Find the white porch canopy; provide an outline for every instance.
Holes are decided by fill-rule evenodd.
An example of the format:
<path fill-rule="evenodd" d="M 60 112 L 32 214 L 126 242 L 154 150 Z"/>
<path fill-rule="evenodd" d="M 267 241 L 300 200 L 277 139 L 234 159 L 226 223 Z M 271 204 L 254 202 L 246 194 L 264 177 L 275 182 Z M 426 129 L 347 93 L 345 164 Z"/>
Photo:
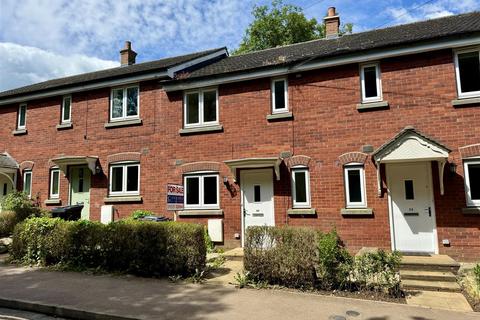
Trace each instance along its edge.
<path fill-rule="evenodd" d="M 51 162 L 58 166 L 61 171 L 66 175 L 67 175 L 67 167 L 70 165 L 84 165 L 86 164 L 91 171 L 93 175 L 96 174 L 96 165 L 98 160 L 98 156 L 62 156 L 55 158 L 51 159 Z"/>
<path fill-rule="evenodd" d="M 231 172 L 237 181 L 236 172 L 237 169 L 252 168 L 264 168 L 273 167 L 275 172 L 276 178 L 278 180 L 280 180 L 280 165 L 283 159 L 277 157 L 273 157 L 269 158 L 246 158 L 240 159 L 223 161 L 229 167 Z"/>
<path fill-rule="evenodd" d="M 7 177 L 7 179 L 11 182 L 15 189 L 16 182 L 15 184 L 15 179 L 19 166 L 17 162 L 7 153 L 6 152 L 4 153 L 0 153 L 0 175 Z"/>
<path fill-rule="evenodd" d="M 403 129 L 399 134 L 375 151 L 372 156 L 377 166 L 377 175 L 378 195 L 381 196 L 382 189 L 381 186 L 381 180 L 380 167 L 381 163 L 417 162 L 424 161 L 438 161 L 440 188 L 441 195 L 444 195 L 444 185 L 443 176 L 444 168 L 451 150 L 442 144 L 422 134 L 409 125 Z"/>

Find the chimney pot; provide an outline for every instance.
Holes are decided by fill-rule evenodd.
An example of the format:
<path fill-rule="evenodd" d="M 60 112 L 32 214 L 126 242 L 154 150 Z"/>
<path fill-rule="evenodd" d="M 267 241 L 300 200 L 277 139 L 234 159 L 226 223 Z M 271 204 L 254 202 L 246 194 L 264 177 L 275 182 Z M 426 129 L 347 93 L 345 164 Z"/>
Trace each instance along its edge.
<path fill-rule="evenodd" d="M 135 64 L 137 53 L 131 49 L 131 42 L 129 41 L 125 41 L 125 45 L 123 49 L 120 52 L 120 58 L 121 66 L 123 66 Z"/>
<path fill-rule="evenodd" d="M 334 7 L 329 7 L 327 12 L 327 16 L 325 18 L 324 16 L 325 28 L 325 36 L 327 39 L 331 38 L 335 38 L 339 36 L 340 22 L 340 18 L 338 14 L 337 16 L 336 8 Z"/>
<path fill-rule="evenodd" d="M 331 17 L 336 15 L 336 8 L 334 7 L 329 7 L 328 10 L 328 17 Z"/>

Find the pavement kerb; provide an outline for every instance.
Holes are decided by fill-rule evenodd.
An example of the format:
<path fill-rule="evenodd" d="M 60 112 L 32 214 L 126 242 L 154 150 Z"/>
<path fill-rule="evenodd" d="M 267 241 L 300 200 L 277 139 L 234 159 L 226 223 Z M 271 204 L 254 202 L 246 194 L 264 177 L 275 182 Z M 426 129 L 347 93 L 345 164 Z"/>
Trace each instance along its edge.
<path fill-rule="evenodd" d="M 28 301 L 20 300 L 16 300 L 0 297 L 0 307 L 21 310 L 39 313 L 48 315 L 52 316 L 63 317 L 78 320 L 138 320 L 137 318 L 125 317 L 102 313 L 91 312 L 77 309 L 73 308 L 68 308 L 56 305 L 51 305 L 36 303 Z"/>

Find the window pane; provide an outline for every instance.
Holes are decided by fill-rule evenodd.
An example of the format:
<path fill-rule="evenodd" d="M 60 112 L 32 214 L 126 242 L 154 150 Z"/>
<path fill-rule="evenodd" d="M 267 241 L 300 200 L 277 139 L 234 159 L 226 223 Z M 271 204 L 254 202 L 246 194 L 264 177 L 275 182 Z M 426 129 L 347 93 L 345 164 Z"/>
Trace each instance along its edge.
<path fill-rule="evenodd" d="M 70 119 L 70 113 L 71 103 L 71 99 L 68 97 L 63 100 L 63 112 L 62 121 L 69 121 Z"/>
<path fill-rule="evenodd" d="M 19 126 L 21 127 L 25 126 L 26 122 L 26 105 L 22 105 L 20 108 L 19 113 Z"/>
<path fill-rule="evenodd" d="M 261 186 L 259 185 L 255 185 L 254 188 L 254 202 L 261 202 Z"/>
<path fill-rule="evenodd" d="M 52 187 L 51 194 L 54 195 L 58 195 L 59 191 L 59 171 L 57 170 L 53 171 L 52 172 Z"/>
<path fill-rule="evenodd" d="M 187 124 L 190 124 L 199 123 L 199 97 L 198 93 L 192 93 L 186 95 L 187 103 L 186 101 L 187 106 L 186 115 Z"/>
<path fill-rule="evenodd" d="M 479 51 L 474 52 L 459 54 L 458 57 L 460 80 L 461 88 L 462 92 L 467 92 L 480 91 L 480 68 Z"/>
<path fill-rule="evenodd" d="M 216 109 L 216 91 L 207 91 L 209 92 L 204 92 L 204 122 L 210 122 L 215 121 L 217 120 Z"/>
<path fill-rule="evenodd" d="M 127 116 L 134 116 L 138 115 L 138 89 L 139 88 L 136 87 L 132 88 L 128 88 L 127 91 Z"/>
<path fill-rule="evenodd" d="M 114 167 L 112 168 L 111 187 L 111 191 L 114 192 L 121 192 L 123 188 L 122 183 L 123 185 L 123 167 Z"/>
<path fill-rule="evenodd" d="M 284 109 L 285 107 L 285 83 L 284 79 L 279 81 L 275 81 L 274 84 L 275 95 L 274 108 L 277 109 Z"/>
<path fill-rule="evenodd" d="M 411 180 L 405 180 L 404 185 L 405 183 L 405 199 L 408 200 L 414 200 L 414 190 L 413 181 Z"/>
<path fill-rule="evenodd" d="M 82 168 L 81 168 L 77 171 L 79 172 L 78 187 L 78 192 L 84 192 L 84 174 L 85 170 Z"/>
<path fill-rule="evenodd" d="M 139 167 L 137 166 L 128 166 L 127 169 L 127 191 L 139 191 L 138 189 L 139 169 L 138 171 Z"/>
<path fill-rule="evenodd" d="M 349 189 L 349 202 L 362 202 L 361 188 L 360 169 L 355 169 L 357 170 L 347 170 Z"/>
<path fill-rule="evenodd" d="M 295 198 L 296 202 L 305 202 L 307 201 L 306 188 L 306 172 L 302 171 L 298 172 L 294 172 L 295 176 Z"/>
<path fill-rule="evenodd" d="M 364 77 L 365 93 L 365 97 L 367 98 L 372 97 L 376 97 L 378 96 L 377 85 L 376 72 L 376 68 L 377 67 L 373 66 L 372 67 L 368 67 L 364 68 Z"/>
<path fill-rule="evenodd" d="M 199 204 L 199 178 L 197 177 L 187 177 L 186 180 L 186 186 L 185 190 L 186 194 L 186 204 L 192 205 Z"/>
<path fill-rule="evenodd" d="M 116 89 L 118 90 L 113 90 L 112 113 L 112 118 L 119 118 L 123 117 L 123 89 Z"/>
<path fill-rule="evenodd" d="M 23 174 L 25 174 L 24 178 L 24 182 L 23 191 L 28 195 L 32 194 L 31 193 L 31 173 L 29 172 L 25 173 Z"/>
<path fill-rule="evenodd" d="M 217 204 L 217 178 L 215 177 L 204 177 L 204 204 Z"/>
<path fill-rule="evenodd" d="M 474 200 L 480 200 L 480 164 L 470 164 L 469 166 L 468 164 L 469 178 L 470 189 L 471 199 Z"/>

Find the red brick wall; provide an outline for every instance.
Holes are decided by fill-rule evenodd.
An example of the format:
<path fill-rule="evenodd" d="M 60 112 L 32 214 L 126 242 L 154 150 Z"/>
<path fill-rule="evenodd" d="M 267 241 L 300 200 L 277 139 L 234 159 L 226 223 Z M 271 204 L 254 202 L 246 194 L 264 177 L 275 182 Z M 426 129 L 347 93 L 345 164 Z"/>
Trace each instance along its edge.
<path fill-rule="evenodd" d="M 369 156 L 366 161 L 367 203 L 374 212 L 373 217 L 341 217 L 340 210 L 344 205 L 343 169 L 339 157 L 348 152 L 362 152 L 362 145 L 371 145 L 377 148 L 409 125 L 452 148 L 449 160 L 459 164 L 455 175 L 445 171 L 445 196 L 439 194 L 437 165 L 432 165 L 440 252 L 449 254 L 462 260 L 480 259 L 480 216 L 470 216 L 462 214 L 461 208 L 465 207 L 463 172 L 459 147 L 475 144 L 480 140 L 480 107 L 453 108 L 451 102 L 456 96 L 452 51 L 442 51 L 433 53 L 381 60 L 383 99 L 389 102 L 389 109 L 358 112 L 355 105 L 360 101 L 358 64 L 294 74 L 289 77 L 289 105 L 295 120 L 268 122 L 266 118 L 270 111 L 270 79 L 263 79 L 219 86 L 220 122 L 225 130 L 221 132 L 180 136 L 178 131 L 182 126 L 182 92 L 166 94 L 155 82 L 141 83 L 140 104 L 142 126 L 108 129 L 103 127 L 108 118 L 109 89 L 73 94 L 73 130 L 58 131 L 54 128 L 60 117 L 60 98 L 29 102 L 27 121 L 28 135 L 14 137 L 11 133 L 15 126 L 17 105 L 0 108 L 0 151 L 6 150 L 19 162 L 27 160 L 34 161 L 33 178 L 33 195 L 40 191 L 40 200 L 45 200 L 48 193 L 48 160 L 57 155 L 99 155 L 104 172 L 108 172 L 107 156 L 124 152 L 141 152 L 141 192 L 143 204 L 117 204 L 120 216 L 128 216 L 133 209 L 144 208 L 166 215 L 166 183 L 182 183 L 181 171 L 175 160 L 186 162 L 220 162 L 220 177 L 227 176 L 233 181 L 232 175 L 222 161 L 250 157 L 274 157 L 285 151 L 310 157 L 308 164 L 310 169 L 312 207 L 316 208 L 317 215 L 311 218 L 287 216 L 286 212 L 291 206 L 290 177 L 285 163 L 281 167 L 281 180 L 274 183 L 276 225 L 312 226 L 326 231 L 335 226 L 346 245 L 353 251 L 365 246 L 391 248 L 387 196 L 377 197 L 376 168 Z M 220 182 L 221 207 L 224 211 L 225 245 L 239 244 L 233 234 L 241 232 L 240 181 L 236 181 L 231 192 Z M 91 196 L 91 217 L 98 220 L 100 207 L 107 192 L 107 180 L 105 176 L 95 176 L 92 183 Z M 68 181 L 62 177 L 61 197 L 64 204 L 68 198 Z M 205 223 L 208 217 L 181 218 L 181 220 Z M 441 239 L 450 239 L 451 247 L 442 247 Z"/>

